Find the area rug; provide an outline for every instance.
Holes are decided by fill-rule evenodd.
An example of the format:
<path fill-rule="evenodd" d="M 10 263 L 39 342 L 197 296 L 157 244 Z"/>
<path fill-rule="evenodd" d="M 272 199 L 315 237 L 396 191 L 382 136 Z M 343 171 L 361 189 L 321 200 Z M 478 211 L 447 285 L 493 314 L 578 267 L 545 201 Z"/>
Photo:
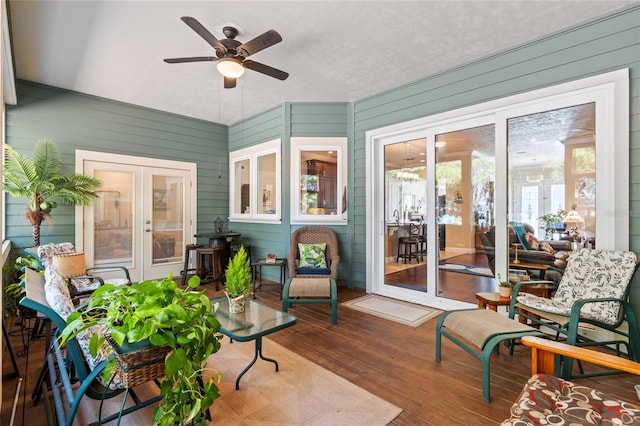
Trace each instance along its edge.
<path fill-rule="evenodd" d="M 445 263 L 439 265 L 439 269 L 451 272 L 455 272 L 488 277 L 493 277 L 493 274 L 490 268 L 477 266 L 478 265 L 470 265 L 451 263 Z"/>
<path fill-rule="evenodd" d="M 273 363 L 259 359 L 241 379 L 239 390 L 235 390 L 235 379 L 252 360 L 255 347 L 254 342 L 231 342 L 225 337 L 220 351 L 211 357 L 208 366 L 222 373 L 222 382 L 218 384 L 220 396 L 212 405 L 212 425 L 340 425 L 387 425 L 403 411 L 399 408 L 268 339 L 263 338 L 263 356 L 279 361 L 279 372 L 275 371 Z M 123 417 L 122 425 L 150 425 L 153 406 Z M 97 413 L 97 404 L 90 400 L 96 411 L 84 407 L 82 412 Z M 87 424 L 96 418 L 81 419 L 80 424 Z"/>
<path fill-rule="evenodd" d="M 342 303 L 346 307 L 353 309 L 386 319 L 410 326 L 416 327 L 441 314 L 443 311 L 411 303 L 370 294 Z"/>

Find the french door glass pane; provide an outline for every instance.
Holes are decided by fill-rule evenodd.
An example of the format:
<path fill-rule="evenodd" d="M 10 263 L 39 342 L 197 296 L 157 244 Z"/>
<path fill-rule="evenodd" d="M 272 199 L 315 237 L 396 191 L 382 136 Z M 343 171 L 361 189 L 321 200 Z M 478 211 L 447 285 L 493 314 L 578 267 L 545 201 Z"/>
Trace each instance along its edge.
<path fill-rule="evenodd" d="M 152 264 L 172 262 L 182 259 L 182 247 L 184 247 L 184 198 L 185 182 L 184 177 L 153 175 L 153 198 L 152 239 L 153 249 Z"/>
<path fill-rule="evenodd" d="M 495 182 L 495 126 L 492 124 L 435 135 L 436 158 L 435 162 L 437 219 L 439 258 L 438 265 L 437 296 L 476 304 L 475 292 L 495 291 L 493 264 L 493 247 L 485 247 L 480 237 L 494 226 L 495 220 L 494 192 Z"/>
<path fill-rule="evenodd" d="M 134 173 L 100 170 L 96 170 L 94 176 L 102 182 L 101 190 L 97 191 L 98 196 L 94 203 L 94 224 L 95 229 L 94 240 L 94 263 L 103 265 L 108 263 L 124 265 L 132 265 L 133 257 L 133 237 L 132 232 L 133 220 L 133 202 L 134 192 L 133 188 L 134 180 Z"/>

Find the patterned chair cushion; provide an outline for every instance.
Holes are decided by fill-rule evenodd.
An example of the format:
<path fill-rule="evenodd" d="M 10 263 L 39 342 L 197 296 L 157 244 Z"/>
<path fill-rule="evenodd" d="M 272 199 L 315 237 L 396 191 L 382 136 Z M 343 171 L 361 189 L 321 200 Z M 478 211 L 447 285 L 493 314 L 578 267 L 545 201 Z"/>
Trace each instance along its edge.
<path fill-rule="evenodd" d="M 529 294 L 517 296 L 517 300 L 524 305 L 547 312 L 565 315 L 570 315 L 572 305 L 577 301 L 583 299 L 606 298 L 614 298 L 621 299 L 624 295 L 634 271 L 636 263 L 636 256 L 634 252 L 627 251 L 580 249 L 570 255 L 568 263 L 557 290 L 552 299 L 547 299 Z M 608 324 L 615 324 L 618 318 L 620 305 L 614 302 L 588 303 L 581 310 L 581 318 L 588 318 Z"/>
<path fill-rule="evenodd" d="M 108 348 L 109 344 L 106 339 L 94 358 L 89 349 L 91 337 L 97 333 L 100 336 L 105 336 L 107 331 L 105 324 L 98 324 L 78 334 L 76 339 L 83 353 L 89 369 L 92 370 L 101 362 L 109 356 Z M 110 389 L 122 389 L 125 387 L 119 374 L 118 369 L 114 368 L 112 371 L 116 372 L 115 378 L 108 383 Z M 108 385 L 103 381 L 103 375 L 101 374 L 96 377 L 102 384 L 104 386 Z"/>
<path fill-rule="evenodd" d="M 55 255 L 75 253 L 75 249 L 73 243 L 67 242 L 62 243 L 52 243 L 44 245 L 38 246 L 37 253 L 45 269 L 52 264 L 52 259 Z"/>
<path fill-rule="evenodd" d="M 68 286 L 64 279 L 58 274 L 54 266 L 51 265 L 46 267 L 44 276 L 45 280 L 44 288 L 46 301 L 54 311 L 62 318 L 66 321 L 70 313 L 76 310 L 72 300 Z"/>
<path fill-rule="evenodd" d="M 326 247 L 326 243 L 308 244 L 299 243 L 298 245 L 300 256 L 299 267 L 324 268 L 328 267 L 327 266 L 325 256 Z"/>
<path fill-rule="evenodd" d="M 503 422 L 501 426 L 550 425 L 625 425 L 640 424 L 640 410 L 635 409 L 629 404 L 618 400 L 596 390 L 567 381 L 549 375 L 539 374 L 531 377 L 525 386 L 516 402 L 512 406 L 510 412 L 511 417 Z"/>

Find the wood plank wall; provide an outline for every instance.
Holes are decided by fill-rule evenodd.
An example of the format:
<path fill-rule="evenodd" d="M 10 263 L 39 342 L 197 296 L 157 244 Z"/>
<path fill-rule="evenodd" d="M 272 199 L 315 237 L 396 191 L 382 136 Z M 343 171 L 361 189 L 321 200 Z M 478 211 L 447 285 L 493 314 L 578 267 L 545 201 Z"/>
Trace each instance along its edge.
<path fill-rule="evenodd" d="M 18 105 L 6 107 L 6 142 L 20 152 L 30 155 L 37 139 L 48 138 L 57 143 L 61 153 L 64 172 L 73 172 L 75 168 L 75 149 L 173 160 L 196 163 L 198 172 L 198 227 L 213 228 L 213 220 L 219 215 L 226 216 L 228 203 L 228 160 L 224 155 L 221 176 L 218 180 L 218 160 L 220 152 L 227 152 L 228 130 L 227 126 L 78 93 L 25 81 L 19 81 L 17 85 Z M 7 196 L 6 221 L 7 238 L 12 240 L 14 246 L 27 247 L 31 245 L 31 227 L 27 225 L 23 215 L 26 201 Z M 43 243 L 75 240 L 74 225 L 74 207 L 61 205 L 55 211 L 53 228 L 44 223 L 41 230 Z"/>

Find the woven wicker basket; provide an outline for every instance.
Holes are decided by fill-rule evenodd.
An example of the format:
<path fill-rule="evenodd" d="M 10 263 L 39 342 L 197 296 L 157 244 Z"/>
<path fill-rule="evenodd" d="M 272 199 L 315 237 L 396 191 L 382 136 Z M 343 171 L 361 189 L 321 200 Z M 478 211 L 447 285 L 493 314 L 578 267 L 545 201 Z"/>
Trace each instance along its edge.
<path fill-rule="evenodd" d="M 118 374 L 123 384 L 127 387 L 133 387 L 153 380 L 165 375 L 165 357 L 170 352 L 170 348 L 163 346 L 147 346 L 138 350 L 121 353 L 121 349 L 117 343 L 109 336 L 105 338 L 113 348 L 117 363 L 114 368 L 114 373 Z"/>

